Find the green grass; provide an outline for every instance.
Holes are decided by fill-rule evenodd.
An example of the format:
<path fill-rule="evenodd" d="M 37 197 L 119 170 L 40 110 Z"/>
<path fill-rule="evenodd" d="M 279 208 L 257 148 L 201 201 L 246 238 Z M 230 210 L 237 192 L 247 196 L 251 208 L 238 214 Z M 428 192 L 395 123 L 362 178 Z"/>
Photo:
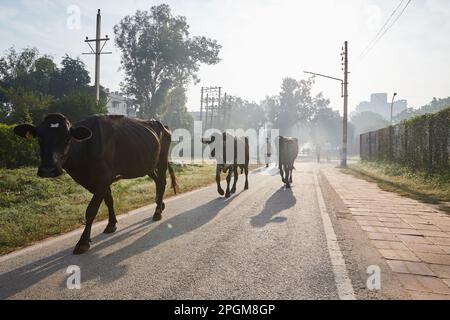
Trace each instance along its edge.
<path fill-rule="evenodd" d="M 425 171 L 417 170 L 395 164 L 390 164 L 375 162 L 361 162 L 356 164 L 350 165 L 348 169 L 342 169 L 343 172 L 350 174 L 368 181 L 377 183 L 381 189 L 391 192 L 395 192 L 403 196 L 409 197 L 425 203 L 438 204 L 443 211 L 450 212 L 450 170 L 442 173 L 430 175 Z"/>
<path fill-rule="evenodd" d="M 0 169 L 0 255 L 5 254 L 43 239 L 73 230 L 83 225 L 86 208 L 91 198 L 91 194 L 73 181 L 67 174 L 57 179 L 41 179 L 36 176 L 36 167 L 12 170 Z M 155 195 L 155 189 L 154 182 L 148 178 L 141 178 L 133 180 L 124 180 L 114 184 L 112 188 L 115 204 L 116 213 L 121 214 L 154 203 Z M 189 165 L 181 169 L 176 169 L 180 194 L 215 182 L 215 166 L 211 165 L 201 166 Z M 103 203 L 96 220 L 99 221 L 107 218 L 107 208 Z M 168 182 L 166 197 L 173 196 L 173 191 Z"/>

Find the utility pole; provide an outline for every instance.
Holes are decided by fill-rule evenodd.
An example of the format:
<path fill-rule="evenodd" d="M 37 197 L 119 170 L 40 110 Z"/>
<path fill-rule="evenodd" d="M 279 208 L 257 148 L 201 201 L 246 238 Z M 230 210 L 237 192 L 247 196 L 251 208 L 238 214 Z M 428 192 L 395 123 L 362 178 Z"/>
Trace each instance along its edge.
<path fill-rule="evenodd" d="M 201 96 L 200 113 L 200 121 L 202 121 L 202 131 L 203 129 L 203 111 L 204 95 L 204 87 L 202 87 L 201 90 Z"/>
<path fill-rule="evenodd" d="M 342 49 L 341 57 L 342 63 L 342 70 L 344 73 L 344 79 L 342 79 L 314 72 L 304 71 L 304 73 L 326 78 L 337 81 L 341 82 L 341 94 L 344 99 L 343 122 L 343 134 L 341 156 L 341 167 L 346 168 L 347 166 L 347 160 L 348 138 L 348 73 L 349 75 L 348 66 L 348 43 L 346 40 Z"/>
<path fill-rule="evenodd" d="M 397 92 L 393 94 L 391 105 L 390 116 L 390 124 L 392 127 L 393 123 L 393 110 L 395 97 L 397 96 Z"/>
<path fill-rule="evenodd" d="M 343 62 L 344 79 L 343 88 L 344 104 L 343 127 L 343 139 L 341 159 L 341 167 L 346 168 L 347 166 L 347 160 L 348 138 L 348 73 L 349 75 L 348 68 L 348 43 L 349 42 L 345 41 L 342 54 Z"/>
<path fill-rule="evenodd" d="M 96 97 L 97 103 L 100 99 L 100 56 L 103 54 L 112 54 L 112 52 L 102 52 L 106 44 L 110 40 L 107 34 L 105 38 L 101 38 L 101 12 L 98 8 L 97 18 L 96 31 L 96 39 L 89 39 L 87 36 L 85 41 L 89 46 L 92 52 L 88 53 L 82 53 L 86 55 L 95 54 L 95 79 Z M 95 42 L 95 51 L 91 44 L 92 42 Z"/>

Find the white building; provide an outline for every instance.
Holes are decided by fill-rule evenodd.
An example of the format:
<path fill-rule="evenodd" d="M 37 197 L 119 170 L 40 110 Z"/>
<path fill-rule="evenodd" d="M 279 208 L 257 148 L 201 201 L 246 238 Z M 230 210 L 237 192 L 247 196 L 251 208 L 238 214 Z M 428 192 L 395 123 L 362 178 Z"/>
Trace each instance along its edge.
<path fill-rule="evenodd" d="M 130 109 L 129 107 L 131 103 L 130 99 L 129 99 L 118 92 L 110 92 L 107 88 L 106 92 L 107 96 L 107 108 L 108 114 L 115 115 L 120 115 L 132 117 L 135 117 L 135 112 L 131 110 Z"/>

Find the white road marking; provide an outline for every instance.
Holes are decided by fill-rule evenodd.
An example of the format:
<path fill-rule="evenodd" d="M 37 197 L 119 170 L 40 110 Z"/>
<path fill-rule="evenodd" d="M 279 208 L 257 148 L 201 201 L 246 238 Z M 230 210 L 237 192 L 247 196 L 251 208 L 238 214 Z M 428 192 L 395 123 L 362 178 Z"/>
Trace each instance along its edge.
<path fill-rule="evenodd" d="M 321 216 L 326 237 L 329 254 L 332 265 L 339 298 L 342 300 L 356 300 L 354 293 L 353 287 L 351 283 L 343 256 L 329 215 L 327 211 L 322 192 L 320 188 L 316 169 L 314 175 L 315 188 Z"/>

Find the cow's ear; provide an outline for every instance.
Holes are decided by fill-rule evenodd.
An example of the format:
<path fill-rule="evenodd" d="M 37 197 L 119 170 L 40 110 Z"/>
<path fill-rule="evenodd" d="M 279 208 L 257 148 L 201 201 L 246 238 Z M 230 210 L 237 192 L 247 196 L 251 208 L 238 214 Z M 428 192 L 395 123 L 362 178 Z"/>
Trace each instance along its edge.
<path fill-rule="evenodd" d="M 23 125 L 19 125 L 14 128 L 14 133 L 19 136 L 23 138 L 29 139 L 37 137 L 36 136 L 36 127 L 32 125 L 28 124 L 21 124 Z"/>
<path fill-rule="evenodd" d="M 92 136 L 92 131 L 88 128 L 83 126 L 79 126 L 79 127 L 72 128 L 70 129 L 70 133 L 73 138 L 78 141 L 84 141 L 90 139 Z"/>

